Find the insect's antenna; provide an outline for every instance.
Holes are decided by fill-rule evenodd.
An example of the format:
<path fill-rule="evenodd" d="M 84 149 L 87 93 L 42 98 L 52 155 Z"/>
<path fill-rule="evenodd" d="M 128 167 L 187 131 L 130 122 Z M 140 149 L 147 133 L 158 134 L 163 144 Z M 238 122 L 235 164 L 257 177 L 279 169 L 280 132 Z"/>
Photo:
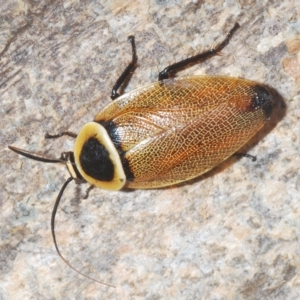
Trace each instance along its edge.
<path fill-rule="evenodd" d="M 53 240 L 56 250 L 58 254 L 65 263 L 72 269 L 76 272 L 89 279 L 104 285 L 115 288 L 115 286 L 99 281 L 89 276 L 84 274 L 73 267 L 63 256 L 60 251 L 56 240 L 55 229 L 55 218 L 57 210 L 59 204 L 65 189 L 70 182 L 74 179 L 78 179 L 77 173 L 74 175 L 72 171 L 76 172 L 76 165 L 69 159 L 72 152 L 63 152 L 61 158 L 57 159 L 56 158 L 48 157 L 44 155 L 32 152 L 27 151 L 13 146 L 8 146 L 9 149 L 21 155 L 34 160 L 43 162 L 48 163 L 63 163 L 67 165 L 68 169 L 72 176 L 68 178 L 66 182 L 63 185 L 59 193 L 54 205 L 51 218 L 51 231 Z M 68 164 L 75 166 L 75 168 L 71 170 L 68 166 Z"/>
<path fill-rule="evenodd" d="M 65 189 L 70 182 L 74 179 L 73 177 L 69 177 L 63 185 L 60 191 L 56 200 L 52 211 L 51 222 L 51 231 L 53 240 L 56 250 L 58 254 L 65 263 L 72 269 L 76 272 L 89 279 L 104 285 L 115 288 L 115 286 L 102 282 L 99 281 L 89 276 L 84 274 L 73 267 L 64 257 L 61 253 L 58 247 L 57 240 L 56 242 L 55 227 L 55 218 L 58 206 Z"/>
<path fill-rule="evenodd" d="M 43 162 L 48 163 L 66 163 L 66 161 L 62 159 L 58 159 L 44 156 L 44 155 L 39 154 L 32 152 L 27 151 L 13 146 L 8 146 L 9 149 L 21 155 L 34 160 Z"/>

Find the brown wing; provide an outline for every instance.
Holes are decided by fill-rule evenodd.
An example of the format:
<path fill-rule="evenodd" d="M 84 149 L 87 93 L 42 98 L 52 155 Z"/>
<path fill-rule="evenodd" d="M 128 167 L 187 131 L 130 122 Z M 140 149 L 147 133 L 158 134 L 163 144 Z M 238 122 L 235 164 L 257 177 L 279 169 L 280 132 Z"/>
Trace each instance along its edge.
<path fill-rule="evenodd" d="M 200 175 L 217 165 L 235 152 L 253 136 L 265 123 L 266 117 L 264 109 L 256 105 L 258 85 L 253 82 L 234 78 L 222 77 L 195 76 L 168 80 L 161 83 L 154 83 L 130 92 L 114 102 L 97 115 L 95 121 L 113 122 L 116 129 L 114 136 L 116 143 L 121 143 L 122 150 L 126 152 L 125 157 L 129 163 L 130 169 L 134 175 L 134 181 L 128 183 L 128 187 L 137 188 L 146 188 L 164 186 L 184 181 Z"/>

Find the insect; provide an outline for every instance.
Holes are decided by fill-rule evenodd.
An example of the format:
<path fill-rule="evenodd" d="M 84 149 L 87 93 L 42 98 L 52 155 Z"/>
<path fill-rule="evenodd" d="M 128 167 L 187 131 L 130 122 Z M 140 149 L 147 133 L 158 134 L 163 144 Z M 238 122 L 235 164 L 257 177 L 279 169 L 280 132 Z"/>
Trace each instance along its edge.
<path fill-rule="evenodd" d="M 94 121 L 85 124 L 77 135 L 69 132 L 64 132 L 57 135 L 46 135 L 47 138 L 55 138 L 66 134 L 76 138 L 73 152 L 63 152 L 58 160 L 10 146 L 9 149 L 29 158 L 48 163 L 65 163 L 71 176 L 63 185 L 56 200 L 52 214 L 51 224 L 53 240 L 57 251 L 64 261 L 69 264 L 62 256 L 57 246 L 55 234 L 55 214 L 64 190 L 71 181 L 86 182 L 96 187 L 113 190 L 118 190 L 124 187 L 133 189 L 156 188 L 172 185 L 197 177 L 218 165 L 244 145 L 265 123 L 270 117 L 273 105 L 273 97 L 266 87 L 255 82 L 236 78 L 213 76 L 192 76 L 175 78 L 170 75 L 181 69 L 209 58 L 219 53 L 229 42 L 234 33 L 240 26 L 236 23 L 223 41 L 214 48 L 171 65 L 159 73 L 158 81 L 136 89 L 124 95 L 119 95 L 117 91 L 134 68 L 137 62 L 137 57 L 134 36 L 129 37 L 132 50 L 132 60 L 115 83 L 111 94 L 112 102 L 96 115 Z"/>

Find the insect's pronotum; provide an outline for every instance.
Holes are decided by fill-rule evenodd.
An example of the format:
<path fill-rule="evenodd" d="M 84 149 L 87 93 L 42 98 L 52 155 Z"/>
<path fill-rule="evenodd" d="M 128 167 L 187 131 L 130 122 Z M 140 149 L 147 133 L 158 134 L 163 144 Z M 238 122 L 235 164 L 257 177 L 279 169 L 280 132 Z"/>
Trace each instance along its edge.
<path fill-rule="evenodd" d="M 63 152 L 59 159 L 54 159 L 9 146 L 11 150 L 29 158 L 48 163 L 65 163 L 71 175 L 64 184 L 56 200 L 52 214 L 51 225 L 53 239 L 57 252 L 66 263 L 70 265 L 59 251 L 54 230 L 56 210 L 66 186 L 73 180 L 88 183 L 94 186 L 106 189 L 117 190 L 123 187 L 137 189 L 164 187 L 192 179 L 215 167 L 237 151 L 261 128 L 270 117 L 273 105 L 273 97 L 266 87 L 255 82 L 236 78 L 213 76 L 194 76 L 171 78 L 171 75 L 181 69 L 209 58 L 219 53 L 229 42 L 234 33 L 240 26 L 236 23 L 223 41 L 214 48 L 169 66 L 159 73 L 158 81 L 141 87 L 121 96 L 117 92 L 134 68 L 137 60 L 134 36 L 129 37 L 132 49 L 132 60 L 115 83 L 111 94 L 112 102 L 96 115 L 94 121 L 85 124 L 77 135 L 69 132 L 64 132 L 58 135 L 46 135 L 47 139 L 67 135 L 76 138 L 73 152 Z"/>

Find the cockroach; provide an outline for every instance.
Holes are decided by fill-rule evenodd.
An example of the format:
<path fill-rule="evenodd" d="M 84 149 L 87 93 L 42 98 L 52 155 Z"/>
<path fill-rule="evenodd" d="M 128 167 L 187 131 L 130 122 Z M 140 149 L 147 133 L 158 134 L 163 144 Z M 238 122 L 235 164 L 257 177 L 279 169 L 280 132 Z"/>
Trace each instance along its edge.
<path fill-rule="evenodd" d="M 124 188 L 140 189 L 165 187 L 192 179 L 210 170 L 235 153 L 261 128 L 270 117 L 273 106 L 273 98 L 267 87 L 252 81 L 236 78 L 217 76 L 197 76 L 177 77 L 171 76 L 177 71 L 216 55 L 228 44 L 234 33 L 240 26 L 236 23 L 223 41 L 211 49 L 168 66 L 159 73 L 158 81 L 138 88 L 122 95 L 117 92 L 137 63 L 135 40 L 133 36 L 129 36 L 132 50 L 132 60 L 115 83 L 111 93 L 112 102 L 97 114 L 92 122 L 85 124 L 77 135 L 70 132 L 63 132 L 57 135 L 46 134 L 46 138 L 54 138 L 66 135 L 76 138 L 73 152 L 63 152 L 58 160 L 10 146 L 9 149 L 29 158 L 48 163 L 63 163 L 67 166 L 70 176 L 61 188 L 53 209 L 51 221 L 52 236 L 57 252 L 66 263 L 77 272 L 60 253 L 55 236 L 55 215 L 64 190 L 71 181 L 86 182 L 92 186 L 110 190 L 118 190 Z"/>

